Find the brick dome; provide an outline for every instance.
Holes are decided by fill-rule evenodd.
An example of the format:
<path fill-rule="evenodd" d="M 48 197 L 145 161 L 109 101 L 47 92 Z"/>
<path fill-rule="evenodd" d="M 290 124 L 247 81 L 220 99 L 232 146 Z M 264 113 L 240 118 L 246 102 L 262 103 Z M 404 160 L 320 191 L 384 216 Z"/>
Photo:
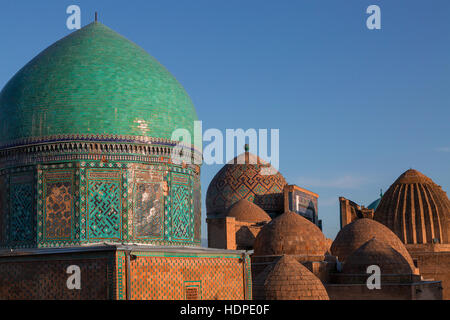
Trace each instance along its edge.
<path fill-rule="evenodd" d="M 415 267 L 408 262 L 403 255 L 402 255 L 388 244 L 375 238 L 372 238 L 351 254 L 345 261 L 342 272 L 345 274 L 367 274 L 367 267 L 371 265 L 376 265 L 380 267 L 381 273 L 386 275 L 401 274 L 415 274 Z"/>
<path fill-rule="evenodd" d="M 311 256 L 324 256 L 328 249 L 327 241 L 324 235 L 317 226 L 305 218 L 293 212 L 286 212 L 274 219 L 261 229 L 256 238 L 254 245 L 254 256 L 275 255 L 281 255 L 285 254 Z"/>
<path fill-rule="evenodd" d="M 292 256 L 285 255 L 280 258 L 276 264 L 272 264 L 266 267 L 255 279 L 253 283 L 253 298 L 256 300 L 329 300 L 328 294 L 321 281 L 312 273 Z"/>
<path fill-rule="evenodd" d="M 245 199 L 256 204 L 268 213 L 282 213 L 284 209 L 283 189 L 286 184 L 284 177 L 269 164 L 255 155 L 245 152 L 232 160 L 223 167 L 214 177 L 208 187 L 206 198 L 206 203 L 207 215 L 210 217 L 224 215 L 233 204 L 242 199 Z"/>
<path fill-rule="evenodd" d="M 429 178 L 416 170 L 410 169 L 403 173 L 390 187 L 384 195 L 374 214 L 374 219 L 382 223 L 392 230 L 404 243 L 409 244 L 438 243 L 450 243 L 450 202 L 446 193 L 436 184 Z"/>
<path fill-rule="evenodd" d="M 257 205 L 245 199 L 241 199 L 230 207 L 228 211 L 227 216 L 232 217 L 239 221 L 248 222 L 259 222 L 270 221 L 271 219 L 269 215 Z"/>
<path fill-rule="evenodd" d="M 407 261 L 411 264 L 413 263 L 410 255 L 401 240 L 388 228 L 379 222 L 366 218 L 358 219 L 347 225 L 342 228 L 337 235 L 331 246 L 331 254 L 338 257 L 339 260 L 343 262 L 356 250 L 362 245 L 374 237 L 388 244 L 402 255 L 404 256 Z"/>

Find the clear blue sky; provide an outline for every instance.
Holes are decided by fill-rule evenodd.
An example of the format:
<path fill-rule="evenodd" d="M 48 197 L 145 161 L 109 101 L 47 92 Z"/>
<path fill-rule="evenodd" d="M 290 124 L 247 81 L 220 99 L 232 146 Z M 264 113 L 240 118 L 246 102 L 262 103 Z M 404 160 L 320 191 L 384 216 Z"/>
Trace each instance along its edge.
<path fill-rule="evenodd" d="M 100 21 L 141 46 L 168 68 L 184 86 L 191 97 L 205 128 L 280 128 L 280 170 L 289 182 L 309 189 L 319 194 L 319 216 L 323 221 L 325 234 L 332 239 L 339 229 L 338 196 L 344 196 L 365 205 L 377 198 L 380 188 L 387 189 L 400 174 L 411 167 L 423 172 L 449 192 L 450 186 L 450 0 L 418 1 L 313 0 L 303 1 L 205 0 L 79 1 L 2 1 L 0 8 L 0 88 L 4 85 L 22 66 L 42 50 L 70 32 L 66 27 L 66 7 L 72 3 L 81 6 L 83 26 L 91 22 L 96 10 Z M 382 30 L 369 31 L 366 27 L 366 7 L 374 3 L 381 7 Z M 208 184 L 220 166 L 202 166 L 203 202 Z M 207 237 L 204 225 L 202 237 Z"/>

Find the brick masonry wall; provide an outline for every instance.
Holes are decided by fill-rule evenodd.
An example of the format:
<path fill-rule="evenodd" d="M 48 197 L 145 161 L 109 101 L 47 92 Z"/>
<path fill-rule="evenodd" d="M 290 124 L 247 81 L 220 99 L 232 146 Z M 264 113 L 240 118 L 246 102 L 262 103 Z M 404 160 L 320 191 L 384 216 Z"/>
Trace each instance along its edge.
<path fill-rule="evenodd" d="M 171 254 L 161 254 L 146 252 L 133 252 L 134 257 L 130 262 L 131 281 L 130 285 L 130 299 L 144 300 L 161 299 L 178 300 L 182 299 L 221 300 L 242 300 L 251 298 L 251 278 L 249 261 L 244 265 L 240 255 L 225 255 L 219 256 L 215 255 Z M 117 252 L 118 270 L 125 270 L 122 266 L 126 261 L 125 253 Z M 197 295 L 188 295 L 193 290 Z"/>
<path fill-rule="evenodd" d="M 67 299 L 80 300 L 130 299 L 137 300 L 166 299 L 172 300 L 189 299 L 218 299 L 222 300 L 233 299 L 237 300 L 250 299 L 252 295 L 251 280 L 251 266 L 249 256 L 243 257 L 238 253 L 194 253 L 187 250 L 183 253 L 146 251 L 131 252 L 129 269 L 127 262 L 127 252 L 111 250 L 107 251 L 91 251 L 83 252 L 43 254 L 36 255 L 0 256 L 0 299 L 54 299 L 63 300 Z M 67 280 L 72 275 L 67 273 L 67 268 L 71 265 L 80 266 L 81 280 L 81 290 L 71 290 L 67 288 Z"/>
<path fill-rule="evenodd" d="M 335 285 L 325 284 L 327 292 L 331 300 L 442 300 L 442 292 L 439 288 L 440 284 L 435 282 L 432 283 L 420 284 L 408 284 L 402 285 L 398 284 L 388 285 L 382 285 L 381 290 L 369 290 L 365 284 L 361 285 L 350 284 L 348 285 Z"/>
<path fill-rule="evenodd" d="M 60 300 L 71 299 L 75 300 L 80 299 L 111 299 L 114 285 L 113 279 L 114 275 L 113 253 L 102 252 L 104 253 L 84 253 L 49 255 L 42 255 L 14 257 L 0 257 L 0 299 L 24 299 L 28 300 L 35 299 L 56 299 Z M 67 287 L 67 279 L 71 276 L 66 272 L 69 265 L 76 265 L 80 267 L 81 279 L 81 290 L 69 290 Z"/>
<path fill-rule="evenodd" d="M 450 252 L 426 252 L 422 253 L 410 251 L 413 259 L 417 259 L 418 269 L 419 267 L 420 272 L 424 279 L 431 279 L 438 280 L 442 281 L 443 293 L 443 299 L 450 300 Z"/>

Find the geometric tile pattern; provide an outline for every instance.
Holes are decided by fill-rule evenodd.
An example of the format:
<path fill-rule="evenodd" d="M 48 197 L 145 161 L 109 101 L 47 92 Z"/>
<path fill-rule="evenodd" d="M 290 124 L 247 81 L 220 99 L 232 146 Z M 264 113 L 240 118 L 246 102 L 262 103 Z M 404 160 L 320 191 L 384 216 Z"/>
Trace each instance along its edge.
<path fill-rule="evenodd" d="M 240 261 L 239 255 L 208 257 L 200 256 L 168 254 L 160 255 L 144 252 L 132 252 L 136 257 L 131 263 L 131 291 L 130 298 L 139 300 L 162 299 L 177 300 L 186 299 L 186 288 L 191 287 L 197 287 L 198 299 L 241 300 L 246 299 L 246 284 L 243 280 L 243 265 Z"/>
<path fill-rule="evenodd" d="M 88 184 L 88 203 L 89 225 L 89 239 L 114 239 L 121 240 L 121 235 L 121 184 L 119 180 L 109 180 L 101 181 L 91 180 Z"/>
<path fill-rule="evenodd" d="M 172 229 L 172 237 L 177 240 L 186 240 L 192 238 L 192 220 L 191 216 L 192 202 L 192 189 L 190 186 L 190 181 L 189 176 L 173 173 L 172 176 L 172 205 L 171 209 Z"/>
<path fill-rule="evenodd" d="M 5 175 L 1 175 L 0 178 L 0 247 L 2 247 L 6 246 L 7 238 L 8 230 L 7 232 L 8 214 L 8 207 L 7 203 L 8 199 L 7 194 L 8 194 L 8 190 L 7 176 Z"/>
<path fill-rule="evenodd" d="M 198 178 L 200 178 L 198 176 L 194 176 L 194 199 L 193 197 L 194 205 L 193 211 L 194 213 L 194 241 L 196 242 L 200 242 L 201 240 L 201 187 L 200 182 Z"/>
<path fill-rule="evenodd" d="M 247 267 L 242 262 L 242 254 L 227 254 L 183 252 L 129 251 L 118 250 L 114 251 L 87 251 L 38 255 L 0 256 L 0 299 L 118 299 L 173 299 L 178 300 L 187 298 L 237 300 L 249 299 L 251 295 L 247 288 L 251 287 L 251 278 L 245 275 Z M 76 265 L 80 267 L 81 275 L 81 290 L 69 290 L 66 285 L 69 275 L 66 269 L 71 265 Z M 131 267 L 127 270 L 127 256 Z M 127 287 L 131 288 L 128 293 Z"/>
<path fill-rule="evenodd" d="M 1 197 L 5 198 L 0 204 L 0 247 L 13 247 L 17 248 L 70 246 L 105 241 L 129 241 L 159 245 L 199 245 L 201 230 L 201 202 L 199 175 L 192 167 L 184 168 L 175 165 L 158 163 L 152 164 L 105 161 L 76 161 L 61 163 L 44 164 L 8 169 L 0 169 L 0 178 L 6 182 L 0 185 Z"/>
<path fill-rule="evenodd" d="M 207 214 L 211 215 L 218 214 L 225 214 L 228 208 L 241 199 L 245 199 L 256 204 L 264 210 L 268 212 L 277 212 L 282 213 L 284 208 L 283 199 L 283 189 L 286 184 L 284 177 L 278 172 L 276 174 L 266 175 L 261 174 L 264 165 L 248 163 L 246 164 L 228 163 L 214 177 L 208 187 L 206 199 Z"/>
<path fill-rule="evenodd" d="M 34 216 L 33 203 L 33 187 L 32 183 L 25 183 L 23 184 L 12 184 L 10 190 L 11 211 L 10 214 L 10 238 L 11 242 L 28 242 L 34 240 L 34 221 L 33 214 Z"/>
<path fill-rule="evenodd" d="M 37 235 L 38 247 L 51 247 L 72 245 L 76 245 L 80 243 L 80 221 L 79 214 L 80 210 L 79 201 L 79 170 L 76 163 L 68 162 L 63 163 L 44 165 L 38 165 L 36 169 L 37 175 L 37 200 Z"/>

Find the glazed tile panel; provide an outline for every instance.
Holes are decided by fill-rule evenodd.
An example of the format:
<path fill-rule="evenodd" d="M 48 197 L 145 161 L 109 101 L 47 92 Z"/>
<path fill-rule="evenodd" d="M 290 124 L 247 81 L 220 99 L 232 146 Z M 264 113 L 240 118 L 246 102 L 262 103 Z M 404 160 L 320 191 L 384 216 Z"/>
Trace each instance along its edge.
<path fill-rule="evenodd" d="M 121 203 L 122 197 L 122 188 L 121 171 L 115 170 L 101 171 L 93 170 L 88 172 L 88 200 L 87 204 L 88 208 L 88 235 L 89 239 L 96 240 L 107 239 L 120 241 L 122 228 L 122 207 Z"/>
<path fill-rule="evenodd" d="M 119 242 L 149 243 L 159 245 L 199 245 L 201 237 L 201 216 L 199 175 L 194 169 L 164 164 L 149 164 L 118 162 L 83 161 L 41 165 L 1 170 L 0 177 L 5 183 L 1 184 L 1 197 L 5 198 L 0 204 L 0 247 L 15 247 L 19 248 L 68 246 L 106 241 Z"/>
<path fill-rule="evenodd" d="M 44 175 L 45 182 L 44 183 L 44 210 L 45 214 L 44 221 L 44 236 L 46 240 L 70 240 L 72 237 L 72 232 L 74 220 L 73 213 L 73 203 L 74 199 L 73 195 L 74 189 L 74 176 L 73 171 L 59 171 L 49 172 Z"/>
<path fill-rule="evenodd" d="M 189 176 L 180 174 L 172 173 L 172 195 L 171 193 L 172 200 L 171 212 L 172 228 L 172 235 L 174 240 L 184 240 L 191 239 L 193 235 L 192 234 L 192 194 L 191 182 Z"/>
<path fill-rule="evenodd" d="M 35 227 L 34 204 L 34 194 L 33 175 L 29 174 L 12 175 L 10 179 L 10 213 L 9 217 L 10 227 L 10 242 L 20 246 L 34 243 L 35 237 Z"/>
<path fill-rule="evenodd" d="M 169 299 L 173 300 L 188 299 L 205 300 L 209 299 L 232 300 L 251 299 L 251 279 L 250 260 L 238 254 L 193 253 L 186 250 L 182 253 L 141 251 L 88 251 L 65 253 L 55 251 L 51 254 L 37 255 L 0 256 L 0 299 L 114 299 L 123 300 L 127 299 L 140 300 Z M 79 266 L 81 278 L 81 290 L 72 290 L 67 287 L 67 281 L 72 274 L 67 272 L 67 268 L 73 265 Z M 127 257 L 130 253 L 130 268 L 127 270 Z"/>

